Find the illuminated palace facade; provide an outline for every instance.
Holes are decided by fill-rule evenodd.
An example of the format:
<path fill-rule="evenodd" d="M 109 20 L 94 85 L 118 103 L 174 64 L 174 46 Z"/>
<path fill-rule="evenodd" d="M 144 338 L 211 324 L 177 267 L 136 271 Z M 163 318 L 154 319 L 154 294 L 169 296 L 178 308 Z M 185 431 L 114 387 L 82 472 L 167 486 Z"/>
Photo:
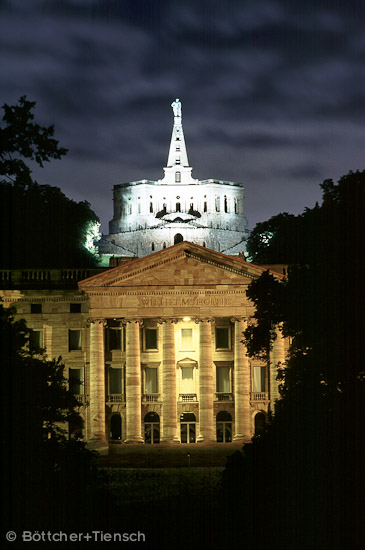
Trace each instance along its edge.
<path fill-rule="evenodd" d="M 171 143 L 164 178 L 159 181 L 140 181 L 114 186 L 114 217 L 110 224 L 110 234 L 101 240 L 100 253 L 124 257 L 117 267 L 92 270 L 44 270 L 0 271 L 0 295 L 6 307 L 15 305 L 18 318 L 24 318 L 31 331 L 30 347 L 36 352 L 45 347 L 47 358 L 62 357 L 69 386 L 79 401 L 79 419 L 75 418 L 68 428 L 70 437 L 80 437 L 99 449 L 107 446 L 108 442 L 149 444 L 247 441 L 263 428 L 278 396 L 277 365 L 284 362 L 287 348 L 286 342 L 279 333 L 268 363 L 248 358 L 241 336 L 255 309 L 246 296 L 247 285 L 261 275 L 264 268 L 245 261 L 243 254 L 247 232 L 247 222 L 243 212 L 243 185 L 233 182 L 193 179 L 188 161 L 182 125 L 181 104 L 178 99 L 173 103 L 174 119 Z M 283 276 L 273 271 L 278 278 Z"/>
<path fill-rule="evenodd" d="M 211 179 L 201 180 L 192 178 L 192 169 L 189 164 L 182 123 L 181 102 L 177 99 L 172 105 L 174 113 L 172 134 L 168 156 L 163 179 L 157 181 L 143 180 L 115 185 L 113 194 L 114 214 L 109 226 L 109 235 L 103 237 L 99 244 L 99 250 L 104 255 L 134 256 L 141 257 L 170 246 L 183 240 L 196 243 L 216 251 L 236 255 L 245 251 L 245 243 L 248 235 L 246 219 L 244 215 L 244 189 L 241 183 Z"/>
<path fill-rule="evenodd" d="M 16 305 L 18 318 L 24 318 L 32 330 L 30 345 L 34 351 L 45 346 L 48 359 L 62 355 L 70 388 L 79 400 L 80 419 L 69 426 L 70 437 L 81 437 L 97 448 L 106 447 L 109 442 L 150 444 L 247 441 L 264 425 L 278 395 L 277 364 L 285 360 L 286 344 L 280 333 L 268 364 L 248 358 L 242 339 L 242 332 L 255 309 L 246 296 L 247 286 L 265 269 L 247 262 L 241 257 L 228 256 L 193 243 L 181 242 L 170 247 L 111 269 L 90 272 L 71 270 L 0 272 L 1 294 L 6 306 Z"/>

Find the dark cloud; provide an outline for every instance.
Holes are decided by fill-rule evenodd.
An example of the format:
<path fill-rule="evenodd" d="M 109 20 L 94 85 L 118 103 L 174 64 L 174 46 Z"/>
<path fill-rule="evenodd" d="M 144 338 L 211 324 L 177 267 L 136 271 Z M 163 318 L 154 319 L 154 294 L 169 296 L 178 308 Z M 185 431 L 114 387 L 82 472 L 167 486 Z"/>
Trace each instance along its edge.
<path fill-rule="evenodd" d="M 3 70 L 0 88 L 2 103 L 14 103 L 22 94 L 37 102 L 36 117 L 43 124 L 55 123 L 56 136 L 69 151 L 68 157 L 37 172 L 38 180 L 57 185 L 76 200 L 88 200 L 102 219 L 105 232 L 112 213 L 112 185 L 131 180 L 160 178 L 166 162 L 172 123 L 171 102 L 177 96 L 183 101 L 184 130 L 194 177 L 244 181 L 246 188 L 246 212 L 251 226 L 283 210 L 298 212 L 320 199 L 319 183 L 326 177 L 337 178 L 351 169 L 362 168 L 364 146 L 365 40 L 363 30 L 364 6 L 360 0 L 329 2 L 325 0 L 264 0 L 260 1 L 156 0 L 8 0 L 0 5 L 0 60 Z"/>

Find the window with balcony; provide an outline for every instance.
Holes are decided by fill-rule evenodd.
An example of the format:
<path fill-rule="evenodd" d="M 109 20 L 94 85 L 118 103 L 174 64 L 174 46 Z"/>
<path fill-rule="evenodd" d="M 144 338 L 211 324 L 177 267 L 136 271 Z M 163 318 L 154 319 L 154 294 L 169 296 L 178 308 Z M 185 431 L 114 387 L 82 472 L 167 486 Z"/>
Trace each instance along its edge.
<path fill-rule="evenodd" d="M 226 366 L 220 366 L 218 367 L 217 368 L 217 392 L 222 393 L 230 393 L 231 391 L 230 376 L 230 367 Z"/>
<path fill-rule="evenodd" d="M 80 329 L 69 329 L 69 351 L 83 350 L 82 349 L 82 330 Z"/>
<path fill-rule="evenodd" d="M 195 390 L 194 385 L 194 371 L 193 367 L 190 367 L 186 366 L 182 368 L 181 369 L 181 393 L 184 394 L 193 394 Z"/>
<path fill-rule="evenodd" d="M 254 366 L 253 369 L 253 392 L 265 392 L 266 390 L 266 367 L 260 366 Z"/>
<path fill-rule="evenodd" d="M 117 368 L 113 367 L 109 369 L 109 393 L 112 394 L 121 394 L 122 392 L 122 369 L 117 367 Z"/>
<path fill-rule="evenodd" d="M 149 367 L 145 369 L 145 393 L 148 394 L 157 394 L 158 392 L 158 373 L 157 368 L 151 367 Z"/>

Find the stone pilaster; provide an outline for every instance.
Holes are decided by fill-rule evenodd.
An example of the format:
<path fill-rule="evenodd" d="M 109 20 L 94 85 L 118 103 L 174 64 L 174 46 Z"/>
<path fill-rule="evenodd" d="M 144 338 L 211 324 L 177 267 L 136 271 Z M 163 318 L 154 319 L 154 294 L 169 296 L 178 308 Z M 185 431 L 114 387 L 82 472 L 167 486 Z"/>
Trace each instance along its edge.
<path fill-rule="evenodd" d="M 280 397 L 278 389 L 278 382 L 276 379 L 278 371 L 277 369 L 279 364 L 283 365 L 285 361 L 285 349 L 284 338 L 281 331 L 279 326 L 276 331 L 276 339 L 273 344 L 273 348 L 270 354 L 270 398 L 272 405 L 272 410 L 274 410 L 275 402 Z"/>
<path fill-rule="evenodd" d="M 201 319 L 196 321 L 199 325 L 199 391 L 200 389 L 199 405 L 200 432 L 196 442 L 211 441 L 215 441 L 215 435 L 213 413 L 213 379 L 212 342 L 211 331 L 212 319 Z"/>
<path fill-rule="evenodd" d="M 126 438 L 125 443 L 143 443 L 144 441 L 141 432 L 141 371 L 140 348 L 140 332 L 141 320 L 133 319 L 126 323 Z"/>
<path fill-rule="evenodd" d="M 234 394 L 235 416 L 235 432 L 233 440 L 242 440 L 251 437 L 250 394 L 250 365 L 247 353 L 246 346 L 242 343 L 243 337 L 242 332 L 247 328 L 247 322 L 240 318 L 231 319 L 234 323 L 235 338 L 234 355 Z"/>
<path fill-rule="evenodd" d="M 163 413 L 163 421 L 161 438 L 161 442 L 180 442 L 177 433 L 177 410 L 176 387 L 176 370 L 175 347 L 175 319 L 167 319 L 162 321 L 162 391 Z"/>
<path fill-rule="evenodd" d="M 92 443 L 106 444 L 105 400 L 105 371 L 104 348 L 104 331 L 105 321 L 101 319 L 89 320 L 90 326 L 90 439 Z"/>

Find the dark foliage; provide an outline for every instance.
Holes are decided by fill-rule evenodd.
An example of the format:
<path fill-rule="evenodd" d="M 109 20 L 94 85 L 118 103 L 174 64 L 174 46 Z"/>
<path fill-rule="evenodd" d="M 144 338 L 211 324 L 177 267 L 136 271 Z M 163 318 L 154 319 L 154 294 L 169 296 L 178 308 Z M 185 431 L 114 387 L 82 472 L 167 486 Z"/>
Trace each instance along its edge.
<path fill-rule="evenodd" d="M 76 203 L 65 196 L 59 188 L 39 184 L 32 179 L 29 162 L 35 162 L 41 167 L 51 159 L 58 159 L 66 154 L 66 149 L 58 147 L 58 141 L 53 138 L 54 131 L 53 126 L 46 128 L 34 123 L 32 110 L 35 104 L 21 97 L 17 106 L 4 105 L 4 127 L 0 128 L 0 227 L 1 234 L 0 268 L 29 268 L 88 267 L 96 264 L 95 258 L 85 249 L 84 244 L 89 224 L 99 221 L 87 202 Z"/>
<path fill-rule="evenodd" d="M 304 242 L 293 254 L 286 240 L 282 241 L 286 260 L 290 265 L 287 279 L 279 283 L 265 274 L 248 290 L 257 307 L 257 326 L 245 332 L 251 355 L 258 355 L 268 348 L 273 326 L 280 322 L 284 334 L 291 337 L 291 346 L 286 368 L 281 372 L 282 382 L 281 394 L 272 423 L 267 432 L 245 447 L 241 465 L 229 464 L 225 473 L 225 485 L 227 492 L 238 475 L 241 479 L 241 491 L 236 493 L 236 509 L 231 509 L 231 532 L 241 537 L 247 534 L 247 541 L 257 548 L 319 548 L 340 550 L 346 547 L 361 548 L 364 506 L 364 439 L 362 435 L 362 420 L 365 392 L 365 372 L 363 359 L 365 355 L 364 320 L 365 294 L 363 282 L 365 276 L 363 223 L 365 202 L 365 172 L 351 172 L 334 184 L 330 179 L 322 183 L 323 203 L 295 218 L 295 224 Z M 278 263 L 271 248 L 271 239 L 265 251 L 265 261 Z M 246 518 L 239 526 L 238 517 Z"/>
<path fill-rule="evenodd" d="M 87 526 L 98 528 L 110 508 L 110 513 L 108 517 L 112 518 L 113 501 L 102 487 L 102 481 L 95 463 L 94 453 L 87 450 L 84 443 L 68 439 L 67 432 L 62 429 L 72 415 L 78 414 L 78 403 L 73 394 L 68 391 L 62 364 L 59 360 L 46 361 L 44 357 L 27 351 L 29 331 L 23 321 L 14 321 L 14 311 L 0 307 L 0 333 L 2 380 L 1 387 L 1 454 L 3 474 L 2 487 L 2 507 L 3 525 L 14 530 L 35 529 L 43 530 L 52 529 L 79 530 Z"/>

